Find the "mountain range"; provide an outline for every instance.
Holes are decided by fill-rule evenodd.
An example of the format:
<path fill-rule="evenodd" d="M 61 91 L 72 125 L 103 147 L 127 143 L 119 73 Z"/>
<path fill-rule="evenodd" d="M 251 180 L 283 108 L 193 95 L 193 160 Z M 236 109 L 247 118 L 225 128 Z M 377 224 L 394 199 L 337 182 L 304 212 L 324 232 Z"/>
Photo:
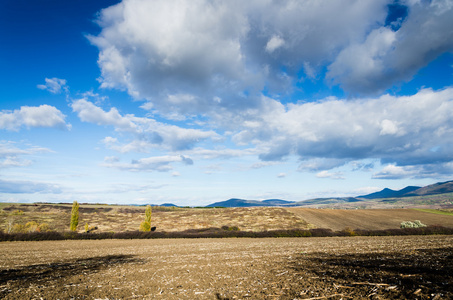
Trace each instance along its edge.
<path fill-rule="evenodd" d="M 245 207 L 268 206 L 283 206 L 287 207 L 292 206 L 322 205 L 327 204 L 343 203 L 364 202 L 377 199 L 398 198 L 435 195 L 447 193 L 453 193 L 453 181 L 449 181 L 445 182 L 440 182 L 423 187 L 413 186 L 408 186 L 400 190 L 394 190 L 387 188 L 377 192 L 365 195 L 354 197 L 321 198 L 298 201 L 289 201 L 278 199 L 270 199 L 261 201 L 257 200 L 249 200 L 233 198 L 225 201 L 217 202 L 208 205 L 205 207 Z"/>

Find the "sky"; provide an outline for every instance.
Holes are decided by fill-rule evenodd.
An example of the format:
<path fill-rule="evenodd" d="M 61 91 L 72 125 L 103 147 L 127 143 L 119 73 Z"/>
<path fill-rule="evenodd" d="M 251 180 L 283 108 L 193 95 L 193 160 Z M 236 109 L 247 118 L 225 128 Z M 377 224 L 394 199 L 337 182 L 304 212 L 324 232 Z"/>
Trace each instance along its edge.
<path fill-rule="evenodd" d="M 304 1 L 238 0 L 66 0 L 2 0 L 0 4 L 0 178 L 0 202 L 66 202 L 124 204 L 155 204 L 172 203 L 177 205 L 200 206 L 233 198 L 260 200 L 276 198 L 297 201 L 321 197 L 359 196 L 386 188 L 401 189 L 409 185 L 421 186 L 453 179 L 453 0 Z"/>

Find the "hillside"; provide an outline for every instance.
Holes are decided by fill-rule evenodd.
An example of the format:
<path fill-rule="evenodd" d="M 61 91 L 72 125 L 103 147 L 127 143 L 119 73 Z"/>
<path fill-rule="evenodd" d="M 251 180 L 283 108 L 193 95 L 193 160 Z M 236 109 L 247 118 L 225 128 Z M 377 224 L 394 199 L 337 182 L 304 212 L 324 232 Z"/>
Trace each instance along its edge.
<path fill-rule="evenodd" d="M 234 198 L 225 201 L 217 202 L 208 205 L 205 207 L 248 207 L 267 206 L 274 206 L 274 205 L 270 203 L 265 201 L 249 200 L 239 199 Z"/>
<path fill-rule="evenodd" d="M 232 208 L 198 208 L 154 207 L 152 214 L 152 225 L 157 227 L 158 231 L 174 232 L 195 229 L 202 229 L 227 227 L 247 231 L 256 231 L 325 228 L 336 230 L 341 230 L 347 227 L 354 229 L 384 229 L 399 228 L 401 222 L 418 220 L 427 225 L 440 225 L 453 228 L 453 213 L 435 214 L 436 210 L 420 211 L 412 209 L 379 209 L 367 210 L 319 209 L 296 207 L 254 207 Z M 93 205 L 81 204 L 79 212 L 79 232 L 83 232 L 85 223 L 98 227 L 97 232 L 115 232 L 134 231 L 138 230 L 144 218 L 145 207 L 105 205 Z M 59 231 L 67 231 L 69 227 L 71 204 L 13 204 L 1 203 L 0 208 L 0 230 L 4 231 L 9 224 L 25 224 L 31 221 L 39 223 L 47 223 L 52 230 Z"/>
<path fill-rule="evenodd" d="M 453 181 L 446 181 L 448 182 L 443 182 L 430 185 L 420 188 L 412 192 L 406 194 L 406 196 L 418 196 L 435 195 L 449 193 L 453 193 Z"/>
<path fill-rule="evenodd" d="M 378 192 L 377 192 L 362 196 L 358 196 L 357 198 L 373 199 L 386 198 L 401 197 L 407 194 L 415 191 L 419 189 L 420 189 L 420 187 L 414 186 L 409 186 L 400 190 L 393 190 L 388 188 L 384 188 L 384 189 Z"/>

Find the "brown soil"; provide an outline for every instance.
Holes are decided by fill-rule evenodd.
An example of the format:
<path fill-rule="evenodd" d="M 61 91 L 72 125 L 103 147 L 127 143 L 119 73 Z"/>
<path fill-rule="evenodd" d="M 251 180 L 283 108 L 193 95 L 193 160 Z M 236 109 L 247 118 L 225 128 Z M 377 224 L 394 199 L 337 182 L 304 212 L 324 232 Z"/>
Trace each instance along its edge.
<path fill-rule="evenodd" d="M 295 208 L 288 208 L 288 210 L 317 228 L 327 228 L 336 231 L 342 230 L 348 227 L 353 229 L 377 230 L 399 228 L 402 221 L 412 221 L 419 220 L 426 225 L 441 225 L 445 227 L 453 227 L 453 215 L 443 215 L 419 211 L 412 209 L 361 209 L 355 210 L 333 209 L 318 209 L 294 207 Z"/>
<path fill-rule="evenodd" d="M 453 236 L 405 236 L 400 237 L 287 238 L 271 239 L 189 239 L 167 240 L 130 240 L 11 242 L 0 243 L 0 298 L 7 299 L 262 299 L 453 299 Z"/>

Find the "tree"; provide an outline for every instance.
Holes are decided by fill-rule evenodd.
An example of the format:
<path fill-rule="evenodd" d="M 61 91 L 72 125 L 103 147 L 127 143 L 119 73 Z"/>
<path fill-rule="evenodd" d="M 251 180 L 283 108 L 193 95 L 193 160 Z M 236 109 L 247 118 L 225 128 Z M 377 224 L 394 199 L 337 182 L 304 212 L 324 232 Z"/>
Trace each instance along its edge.
<path fill-rule="evenodd" d="M 145 215 L 145 219 L 142 223 L 141 221 L 140 230 L 141 231 L 151 231 L 151 217 L 152 209 L 150 205 L 149 204 L 146 208 Z"/>
<path fill-rule="evenodd" d="M 76 231 L 77 229 L 79 218 L 79 205 L 77 201 L 74 201 L 73 204 L 71 213 L 70 228 L 71 231 Z"/>

